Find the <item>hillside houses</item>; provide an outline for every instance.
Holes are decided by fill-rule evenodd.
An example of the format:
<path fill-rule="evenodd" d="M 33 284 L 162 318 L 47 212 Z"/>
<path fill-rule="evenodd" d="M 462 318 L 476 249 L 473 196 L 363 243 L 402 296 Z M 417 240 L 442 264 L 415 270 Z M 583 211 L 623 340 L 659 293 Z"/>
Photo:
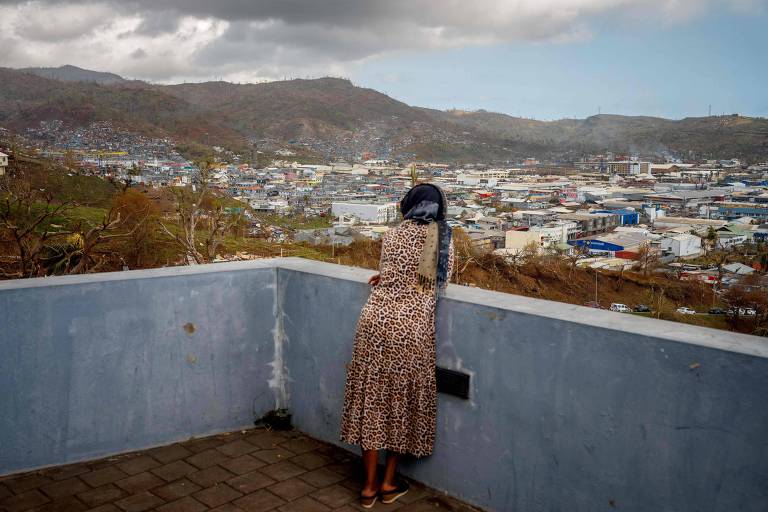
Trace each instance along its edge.
<path fill-rule="evenodd" d="M 280 232 L 281 239 L 298 239 L 311 243 L 343 243 L 363 237 L 377 239 L 401 218 L 397 203 L 410 186 L 413 169 L 420 181 L 433 181 L 443 187 L 449 200 L 447 220 L 452 227 L 463 229 L 478 250 L 510 255 L 536 247 L 536 252 L 589 256 L 591 265 L 621 268 L 649 251 L 664 263 L 691 260 L 715 250 L 731 250 L 750 243 L 768 241 L 768 166 L 747 167 L 733 160 L 706 162 L 658 161 L 648 158 L 617 155 L 588 155 L 575 162 L 516 161 L 499 167 L 483 163 L 461 165 L 396 159 L 368 147 L 336 159 L 330 157 L 311 163 L 300 157 L 305 148 L 300 141 L 295 144 L 275 144 L 271 160 L 260 157 L 260 166 L 220 145 L 213 156 L 207 184 L 247 205 L 248 216 L 292 216 L 324 219 L 317 224 L 332 224 L 334 231 L 295 234 L 287 230 Z M 117 178 L 133 186 L 152 188 L 198 186 L 201 177 L 197 164 L 179 155 L 172 141 L 130 134 L 108 123 L 95 123 L 85 128 L 71 128 L 52 120 L 27 131 L 30 138 L 46 142 L 42 154 L 53 158 L 77 160 L 83 170 L 110 179 Z M 0 153 L 0 174 L 4 166 Z"/>

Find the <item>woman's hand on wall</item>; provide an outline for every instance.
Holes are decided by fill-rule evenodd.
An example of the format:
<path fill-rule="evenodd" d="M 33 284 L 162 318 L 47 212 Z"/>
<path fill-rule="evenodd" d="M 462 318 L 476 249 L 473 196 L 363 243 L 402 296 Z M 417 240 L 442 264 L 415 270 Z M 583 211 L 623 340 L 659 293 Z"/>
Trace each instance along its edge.
<path fill-rule="evenodd" d="M 375 274 L 369 278 L 368 283 L 373 286 L 375 286 L 379 284 L 381 278 L 380 274 Z"/>

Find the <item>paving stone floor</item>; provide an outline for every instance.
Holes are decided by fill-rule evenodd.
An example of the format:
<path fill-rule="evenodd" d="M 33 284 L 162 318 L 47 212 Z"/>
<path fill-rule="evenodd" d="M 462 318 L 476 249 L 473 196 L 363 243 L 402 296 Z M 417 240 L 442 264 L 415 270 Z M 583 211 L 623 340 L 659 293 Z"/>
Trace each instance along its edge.
<path fill-rule="evenodd" d="M 281 432 L 258 428 L 190 440 L 148 450 L 128 453 L 100 460 L 55 467 L 28 473 L 0 477 L 0 512 L 42 511 L 61 512 L 141 512 L 152 510 L 163 512 L 200 512 L 211 510 L 218 512 L 257 512 L 274 510 L 281 512 L 364 511 L 357 503 L 361 472 L 360 459 L 340 448 L 312 439 L 297 431 Z M 372 510 L 409 512 L 472 511 L 477 510 L 412 481 L 411 491 L 395 503 L 388 505 L 377 503 Z"/>

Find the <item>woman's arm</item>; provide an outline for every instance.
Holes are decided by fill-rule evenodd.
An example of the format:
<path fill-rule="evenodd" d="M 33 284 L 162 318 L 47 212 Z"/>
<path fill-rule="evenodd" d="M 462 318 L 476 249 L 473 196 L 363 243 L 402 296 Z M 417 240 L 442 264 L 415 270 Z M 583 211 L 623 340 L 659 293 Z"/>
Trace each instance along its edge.
<path fill-rule="evenodd" d="M 383 234 L 381 238 L 382 242 L 380 258 L 379 265 L 379 272 L 371 276 L 368 281 L 368 284 L 375 286 L 379 284 L 381 279 L 381 272 L 384 260 L 384 256 L 387 236 L 389 232 L 389 230 Z"/>

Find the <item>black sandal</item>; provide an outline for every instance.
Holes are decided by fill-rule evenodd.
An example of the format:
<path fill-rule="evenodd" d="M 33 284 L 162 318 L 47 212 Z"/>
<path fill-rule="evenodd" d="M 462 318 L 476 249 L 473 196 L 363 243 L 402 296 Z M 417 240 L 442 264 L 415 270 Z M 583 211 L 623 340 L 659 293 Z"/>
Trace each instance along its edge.
<path fill-rule="evenodd" d="M 382 503 L 386 504 L 390 504 L 394 502 L 401 497 L 407 493 L 409 489 L 409 484 L 404 481 L 399 481 L 396 489 L 386 492 L 380 492 L 381 499 Z"/>
<path fill-rule="evenodd" d="M 371 496 L 365 496 L 361 494 L 359 502 L 361 507 L 368 509 L 372 508 L 380 495 L 377 493 Z"/>

